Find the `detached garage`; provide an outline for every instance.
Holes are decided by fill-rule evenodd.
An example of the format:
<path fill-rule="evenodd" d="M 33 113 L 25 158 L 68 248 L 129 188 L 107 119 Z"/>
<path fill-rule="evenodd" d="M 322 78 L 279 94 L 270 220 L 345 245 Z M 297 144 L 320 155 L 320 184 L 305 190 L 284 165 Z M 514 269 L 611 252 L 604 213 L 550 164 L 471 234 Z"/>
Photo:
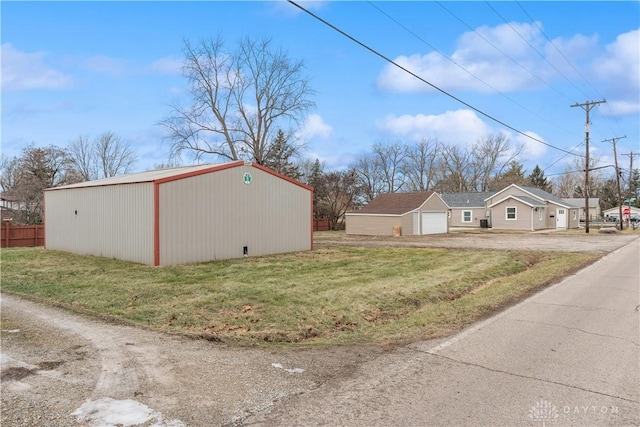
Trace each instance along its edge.
<path fill-rule="evenodd" d="M 366 206 L 361 209 L 345 213 L 346 234 L 373 235 L 418 235 L 448 233 L 448 223 L 447 218 L 448 206 L 436 192 L 412 192 L 410 193 L 389 193 L 381 194 L 374 199 Z"/>
<path fill-rule="evenodd" d="M 291 252 L 312 249 L 313 188 L 254 163 L 238 161 L 217 165 L 203 165 L 157 170 L 47 189 L 45 193 L 45 220 L 46 248 L 132 261 L 152 265 L 165 265 Z"/>

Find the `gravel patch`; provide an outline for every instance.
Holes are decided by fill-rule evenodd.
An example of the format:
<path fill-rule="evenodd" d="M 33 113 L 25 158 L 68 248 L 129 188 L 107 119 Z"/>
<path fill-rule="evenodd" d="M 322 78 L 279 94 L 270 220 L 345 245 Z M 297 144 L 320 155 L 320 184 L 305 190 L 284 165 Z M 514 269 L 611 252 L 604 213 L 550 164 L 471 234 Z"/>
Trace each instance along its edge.
<path fill-rule="evenodd" d="M 136 328 L 104 323 L 11 296 L 2 295 L 2 365 L 1 425 L 6 426 L 125 426 L 129 425 L 160 426 L 195 426 L 240 425 L 246 417 L 270 407 L 284 398 L 313 390 L 336 376 L 347 377 L 361 363 L 381 353 L 382 349 L 371 347 L 340 347 L 325 349 L 270 351 L 254 348 L 232 348 L 221 344 L 152 332 Z"/>

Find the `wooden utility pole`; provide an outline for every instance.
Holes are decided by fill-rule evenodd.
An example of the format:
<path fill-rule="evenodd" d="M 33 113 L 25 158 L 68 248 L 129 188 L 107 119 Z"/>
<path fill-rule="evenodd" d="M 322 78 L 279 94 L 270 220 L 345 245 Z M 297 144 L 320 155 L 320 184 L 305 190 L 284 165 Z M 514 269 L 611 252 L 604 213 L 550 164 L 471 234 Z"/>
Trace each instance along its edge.
<path fill-rule="evenodd" d="M 589 167 L 590 169 L 589 150 L 590 110 L 594 107 L 599 104 L 607 102 L 604 99 L 600 101 L 587 101 L 581 104 L 577 103 L 569 107 L 582 107 L 586 112 L 585 135 L 586 154 L 585 165 L 585 177 L 584 190 L 583 192 L 585 196 L 585 232 L 589 234 L 589 198 L 590 194 L 589 189 Z"/>
<path fill-rule="evenodd" d="M 615 171 L 616 175 L 617 189 L 618 198 L 619 214 L 620 230 L 623 231 L 623 215 L 622 200 L 620 183 L 620 179 L 621 171 L 618 166 L 617 156 L 616 145 L 617 140 L 621 139 L 626 138 L 626 135 L 621 137 L 616 137 L 609 139 L 604 140 L 603 142 L 612 142 L 614 154 Z"/>
<path fill-rule="evenodd" d="M 640 153 L 634 153 L 632 152 L 627 154 L 623 154 L 621 155 L 629 156 L 630 160 L 629 175 L 629 186 L 628 184 L 629 190 L 628 188 L 629 193 L 627 199 L 630 200 L 632 197 L 636 195 L 635 192 L 636 189 L 633 188 L 633 160 L 634 156 L 640 156 Z M 629 201 L 628 203 L 629 211 L 631 208 L 631 202 Z M 629 219 L 629 225 L 631 225 L 631 221 Z"/>

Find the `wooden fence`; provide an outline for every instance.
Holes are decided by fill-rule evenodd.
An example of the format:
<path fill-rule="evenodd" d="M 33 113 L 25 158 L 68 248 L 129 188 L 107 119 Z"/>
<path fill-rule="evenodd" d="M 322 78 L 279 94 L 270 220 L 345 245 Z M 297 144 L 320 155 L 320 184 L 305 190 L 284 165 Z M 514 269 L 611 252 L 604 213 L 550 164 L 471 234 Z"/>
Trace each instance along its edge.
<path fill-rule="evenodd" d="M 314 219 L 313 222 L 313 231 L 325 231 L 330 230 L 330 224 L 329 219 Z"/>
<path fill-rule="evenodd" d="M 15 226 L 11 225 L 9 221 L 5 221 L 1 228 L 1 233 L 0 235 L 2 248 L 19 247 L 29 247 L 44 246 L 45 240 L 45 232 L 44 225 L 23 225 Z"/>

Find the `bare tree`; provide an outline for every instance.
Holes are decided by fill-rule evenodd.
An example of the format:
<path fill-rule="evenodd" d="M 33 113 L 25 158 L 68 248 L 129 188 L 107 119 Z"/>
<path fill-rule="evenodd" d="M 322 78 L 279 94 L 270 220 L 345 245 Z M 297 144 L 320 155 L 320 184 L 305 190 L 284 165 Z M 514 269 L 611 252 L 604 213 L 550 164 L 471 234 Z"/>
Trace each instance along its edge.
<path fill-rule="evenodd" d="M 436 184 L 436 190 L 442 192 L 461 192 L 470 191 L 469 175 L 470 165 L 470 156 L 467 151 L 456 145 L 444 145 L 441 150 L 442 160 L 441 165 L 440 178 Z"/>
<path fill-rule="evenodd" d="M 382 170 L 382 165 L 378 160 L 375 155 L 368 153 L 357 158 L 353 166 L 361 193 L 359 195 L 364 203 L 367 203 L 374 199 L 377 195 L 384 191 L 384 174 Z"/>
<path fill-rule="evenodd" d="M 111 177 L 130 172 L 137 161 L 137 154 L 132 150 L 128 144 L 124 143 L 120 137 L 111 132 L 104 132 L 95 139 L 94 146 L 94 152 L 96 164 L 97 164 L 99 177 L 104 178 Z"/>
<path fill-rule="evenodd" d="M 469 177 L 469 183 L 470 191 L 478 191 L 483 192 L 489 190 L 493 178 L 499 176 L 511 162 L 515 161 L 523 150 L 523 146 L 512 148 L 510 141 L 505 134 L 499 133 L 484 137 L 479 140 L 472 146 L 470 154 L 471 160 L 471 173 Z"/>
<path fill-rule="evenodd" d="M 11 196 L 20 208 L 16 213 L 16 222 L 31 224 L 37 224 L 43 222 L 43 193 L 45 189 L 78 182 L 80 178 L 73 168 L 69 155 L 65 150 L 55 146 L 43 147 L 36 147 L 32 144 L 23 149 L 20 157 L 15 157 L 11 160 L 4 163 L 2 171 L 2 188 L 4 193 Z"/>
<path fill-rule="evenodd" d="M 564 173 L 555 177 L 552 181 L 553 185 L 552 186 L 554 194 L 555 195 L 562 198 L 570 198 L 577 197 L 577 191 L 584 181 L 584 172 L 576 171 L 573 166 L 567 166 Z"/>
<path fill-rule="evenodd" d="M 411 191 L 428 191 L 434 186 L 437 176 L 440 159 L 438 152 L 440 145 L 437 140 L 423 139 L 415 145 L 407 147 L 404 165 L 404 169 L 409 185 Z"/>
<path fill-rule="evenodd" d="M 83 181 L 93 180 L 103 178 L 107 178 L 131 172 L 137 161 L 137 155 L 133 149 L 118 136 L 112 132 L 104 132 L 96 137 L 92 142 L 88 137 L 80 136 L 70 143 L 68 150 L 74 168 L 81 176 Z"/>
<path fill-rule="evenodd" d="M 383 191 L 387 193 L 393 193 L 402 191 L 406 182 L 406 178 L 403 172 L 403 168 L 406 156 L 406 146 L 399 142 L 385 144 L 379 143 L 373 145 L 373 154 L 381 166 L 381 170 L 383 175 Z"/>
<path fill-rule="evenodd" d="M 74 167 L 81 177 L 83 181 L 93 180 L 98 178 L 98 173 L 95 160 L 95 154 L 92 143 L 87 136 L 83 136 L 79 136 L 69 144 L 68 148 Z"/>
<path fill-rule="evenodd" d="M 364 198 L 364 202 L 368 202 L 381 193 L 390 193 L 402 191 L 406 183 L 407 179 L 405 172 L 405 161 L 407 154 L 407 149 L 405 145 L 399 142 L 385 144 L 381 143 L 374 144 L 371 153 L 364 154 L 357 159 L 352 167 L 356 174 L 356 178 L 360 189 Z"/>
<path fill-rule="evenodd" d="M 278 128 L 285 129 L 299 125 L 306 116 L 307 111 L 315 105 L 309 98 L 313 94 L 307 79 L 303 76 L 304 66 L 303 61 L 294 61 L 283 51 L 274 47 L 269 39 L 254 40 L 247 38 L 241 39 L 234 50 L 227 50 L 222 37 L 194 44 L 185 40 L 184 47 L 185 60 L 183 72 L 188 81 L 191 103 L 186 106 L 174 104 L 170 117 L 161 123 L 166 127 L 171 144 L 171 156 L 179 159 L 184 152 L 197 160 L 209 155 L 230 160 L 247 159 L 263 164 Z"/>
<path fill-rule="evenodd" d="M 322 189 L 322 193 L 324 197 L 318 200 L 319 210 L 323 217 L 329 218 L 331 229 L 336 230 L 341 228 L 344 222 L 344 216 L 347 211 L 354 208 L 356 197 L 359 192 L 355 170 L 335 171 L 323 174 L 318 184 Z"/>

